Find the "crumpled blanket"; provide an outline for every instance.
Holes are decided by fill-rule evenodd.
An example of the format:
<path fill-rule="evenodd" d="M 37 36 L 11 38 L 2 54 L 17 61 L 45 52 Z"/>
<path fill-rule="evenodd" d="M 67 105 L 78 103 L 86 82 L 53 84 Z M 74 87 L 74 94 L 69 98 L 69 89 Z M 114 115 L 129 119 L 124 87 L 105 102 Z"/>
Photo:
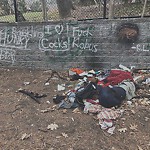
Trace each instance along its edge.
<path fill-rule="evenodd" d="M 97 119 L 99 120 L 99 124 L 101 127 L 102 128 L 100 129 L 107 130 L 108 133 L 113 134 L 114 130 L 115 130 L 115 126 L 113 124 L 114 120 L 115 120 L 120 117 L 123 113 L 124 111 L 120 109 L 110 108 L 105 108 L 100 105 L 96 105 L 88 102 L 86 100 L 84 103 L 85 107 L 84 108 L 84 113 L 89 113 L 87 112 L 93 113 L 97 113 Z"/>

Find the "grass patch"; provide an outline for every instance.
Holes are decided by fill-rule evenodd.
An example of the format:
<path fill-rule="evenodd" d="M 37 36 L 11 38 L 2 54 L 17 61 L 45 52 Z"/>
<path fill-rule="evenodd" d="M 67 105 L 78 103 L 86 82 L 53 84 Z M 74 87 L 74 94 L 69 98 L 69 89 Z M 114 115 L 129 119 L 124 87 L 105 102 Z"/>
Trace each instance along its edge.
<path fill-rule="evenodd" d="M 8 15 L 6 16 L 0 16 L 0 22 L 15 22 L 15 15 Z"/>
<path fill-rule="evenodd" d="M 31 22 L 42 22 L 43 21 L 43 17 L 42 12 L 27 12 L 29 13 L 24 13 L 23 16 L 25 17 L 26 21 Z M 6 16 L 0 16 L 0 22 L 9 22 L 10 23 L 15 22 L 15 15 L 8 15 Z M 51 11 L 53 12 L 48 12 L 47 17 L 48 15 L 48 20 L 58 20 L 59 18 L 59 16 L 58 11 Z"/>

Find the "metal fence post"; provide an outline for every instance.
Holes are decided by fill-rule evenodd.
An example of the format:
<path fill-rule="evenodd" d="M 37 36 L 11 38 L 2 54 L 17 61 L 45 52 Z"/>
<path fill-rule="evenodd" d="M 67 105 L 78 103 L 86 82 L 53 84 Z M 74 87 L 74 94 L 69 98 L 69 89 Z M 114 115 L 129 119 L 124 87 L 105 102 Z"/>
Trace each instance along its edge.
<path fill-rule="evenodd" d="M 15 18 L 15 22 L 18 22 L 18 16 L 17 5 L 16 0 L 14 0 L 14 6 Z"/>
<path fill-rule="evenodd" d="M 107 10 L 106 6 L 107 4 L 106 1 L 108 0 L 104 0 L 104 6 L 103 15 L 103 19 L 106 19 L 106 8 Z"/>

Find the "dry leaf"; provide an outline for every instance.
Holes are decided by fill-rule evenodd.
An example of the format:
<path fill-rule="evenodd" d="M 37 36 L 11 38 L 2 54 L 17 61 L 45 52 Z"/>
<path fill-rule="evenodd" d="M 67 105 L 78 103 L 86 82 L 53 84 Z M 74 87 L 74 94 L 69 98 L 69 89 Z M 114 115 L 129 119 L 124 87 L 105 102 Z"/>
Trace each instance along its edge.
<path fill-rule="evenodd" d="M 62 137 L 63 135 L 66 139 L 68 136 L 66 133 L 62 133 Z"/>
<path fill-rule="evenodd" d="M 67 113 L 67 109 L 63 109 L 63 114 L 66 114 Z"/>
<path fill-rule="evenodd" d="M 24 133 L 21 138 L 21 140 L 27 139 L 32 135 L 30 134 Z"/>
<path fill-rule="evenodd" d="M 71 112 L 76 113 L 80 113 L 81 114 L 80 110 L 77 108 L 76 108 Z"/>
<path fill-rule="evenodd" d="M 41 113 L 44 113 L 49 112 L 49 109 L 44 109 L 46 110 L 41 110 Z"/>
<path fill-rule="evenodd" d="M 142 100 L 144 101 L 141 101 L 141 104 L 146 106 L 150 105 L 150 101 L 146 100 Z"/>
<path fill-rule="evenodd" d="M 58 125 L 54 123 L 55 124 L 52 124 L 48 125 L 47 129 L 50 130 L 48 129 L 54 130 L 55 128 L 55 131 L 58 127 Z"/>
<path fill-rule="evenodd" d="M 138 150 L 143 150 L 140 146 L 136 146 L 138 147 Z"/>
<path fill-rule="evenodd" d="M 134 124 L 132 125 L 131 123 L 129 128 L 132 130 L 137 130 L 137 128 L 138 126 Z"/>
<path fill-rule="evenodd" d="M 73 117 L 71 118 L 73 122 L 74 121 L 75 121 Z"/>
<path fill-rule="evenodd" d="M 61 138 L 61 136 L 56 136 L 56 140 L 57 139 Z"/>
<path fill-rule="evenodd" d="M 121 128 L 117 130 L 120 132 L 126 132 L 127 130 L 127 128 Z"/>
<path fill-rule="evenodd" d="M 137 113 L 133 110 L 131 110 L 132 114 L 133 114 Z"/>
<path fill-rule="evenodd" d="M 145 117 L 145 121 L 148 121 L 150 119 L 147 117 Z"/>

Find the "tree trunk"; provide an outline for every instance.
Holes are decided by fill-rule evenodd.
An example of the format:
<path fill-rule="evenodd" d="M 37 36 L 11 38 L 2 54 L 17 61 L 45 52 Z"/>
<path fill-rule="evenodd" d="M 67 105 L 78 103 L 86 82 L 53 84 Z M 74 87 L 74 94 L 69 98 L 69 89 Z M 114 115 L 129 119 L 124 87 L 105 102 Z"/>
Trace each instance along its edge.
<path fill-rule="evenodd" d="M 145 10 L 146 10 L 147 0 L 145 0 L 142 13 L 141 18 L 145 17 L 144 16 Z"/>
<path fill-rule="evenodd" d="M 47 21 L 47 15 L 46 2 L 45 0 L 41 0 L 42 6 L 43 19 L 43 21 Z"/>
<path fill-rule="evenodd" d="M 71 15 L 72 1 L 70 0 L 56 0 L 58 8 L 60 18 L 63 19 L 64 19 L 71 16 Z"/>

